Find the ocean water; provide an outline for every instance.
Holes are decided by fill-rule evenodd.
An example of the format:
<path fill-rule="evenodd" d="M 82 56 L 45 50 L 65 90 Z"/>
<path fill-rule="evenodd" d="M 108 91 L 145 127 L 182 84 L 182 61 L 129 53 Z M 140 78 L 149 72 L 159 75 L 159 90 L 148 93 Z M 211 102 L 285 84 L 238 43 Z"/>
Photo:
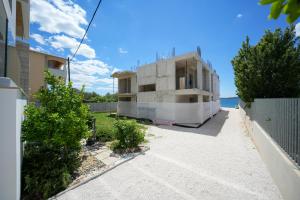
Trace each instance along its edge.
<path fill-rule="evenodd" d="M 233 108 L 237 107 L 235 106 L 238 105 L 239 101 L 239 98 L 237 97 L 233 97 L 231 98 L 220 98 L 221 107 L 226 107 Z"/>

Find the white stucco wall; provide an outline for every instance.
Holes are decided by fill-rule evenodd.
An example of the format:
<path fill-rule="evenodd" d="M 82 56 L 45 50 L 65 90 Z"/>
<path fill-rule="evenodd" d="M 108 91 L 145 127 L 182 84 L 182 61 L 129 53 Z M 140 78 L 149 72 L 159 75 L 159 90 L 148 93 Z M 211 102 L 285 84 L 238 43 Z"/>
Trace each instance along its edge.
<path fill-rule="evenodd" d="M 16 88 L 0 88 L 0 128 L 0 160 L 1 158 L 0 167 L 0 199 L 6 199 L 19 200 L 20 196 L 21 156 L 21 141 L 20 137 L 21 131 L 21 123 L 23 119 L 23 113 L 24 105 L 26 105 L 26 100 L 21 99 L 19 90 Z"/>

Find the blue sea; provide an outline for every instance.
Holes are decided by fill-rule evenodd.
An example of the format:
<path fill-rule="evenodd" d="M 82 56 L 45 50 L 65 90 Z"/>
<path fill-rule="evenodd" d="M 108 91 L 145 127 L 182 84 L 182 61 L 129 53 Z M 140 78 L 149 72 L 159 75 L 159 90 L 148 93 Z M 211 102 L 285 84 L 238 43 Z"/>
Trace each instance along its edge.
<path fill-rule="evenodd" d="M 230 98 L 220 98 L 221 106 L 222 107 L 226 107 L 233 108 L 237 107 L 235 106 L 238 105 L 239 101 L 239 98 L 237 97 L 234 97 Z"/>

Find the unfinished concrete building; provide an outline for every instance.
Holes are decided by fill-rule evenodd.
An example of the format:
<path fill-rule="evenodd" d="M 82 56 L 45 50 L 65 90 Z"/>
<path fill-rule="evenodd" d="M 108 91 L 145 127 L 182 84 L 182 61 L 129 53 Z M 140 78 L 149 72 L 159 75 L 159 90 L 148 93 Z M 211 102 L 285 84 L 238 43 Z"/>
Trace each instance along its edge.
<path fill-rule="evenodd" d="M 153 63 L 145 65 L 139 67 L 136 72 L 131 71 L 117 72 L 111 76 L 118 79 L 118 114 L 131 117 L 149 119 L 159 124 L 201 124 L 218 112 L 220 108 L 219 93 L 219 77 L 216 72 L 212 67 L 201 59 L 200 52 L 194 52 L 172 57 L 167 59 L 159 59 Z"/>

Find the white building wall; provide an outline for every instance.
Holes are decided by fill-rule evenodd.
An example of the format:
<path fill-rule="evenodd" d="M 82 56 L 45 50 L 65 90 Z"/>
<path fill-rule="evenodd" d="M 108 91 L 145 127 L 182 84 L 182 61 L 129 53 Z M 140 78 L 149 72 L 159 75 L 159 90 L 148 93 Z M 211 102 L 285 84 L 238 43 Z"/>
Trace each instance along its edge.
<path fill-rule="evenodd" d="M 176 100 L 175 96 L 174 91 L 170 90 L 167 90 L 163 91 L 156 91 L 156 102 L 161 103 L 175 103 L 176 101 Z"/>
<path fill-rule="evenodd" d="M 161 60 L 157 62 L 157 91 L 166 90 L 175 90 L 176 85 L 175 84 L 175 63 L 174 59 L 169 59 L 171 60 Z"/>
<path fill-rule="evenodd" d="M 136 76 L 132 76 L 131 79 L 131 93 L 136 94 L 138 92 L 137 83 L 137 76 L 135 75 Z"/>
<path fill-rule="evenodd" d="M 0 157 L 1 161 L 0 166 L 0 200 L 4 199 L 19 200 L 20 198 L 21 167 L 21 157 L 22 153 L 21 146 L 21 125 L 23 118 L 24 107 L 26 104 L 26 100 L 22 99 L 20 91 L 16 85 L 11 81 L 7 78 L 0 78 L 0 126 L 1 127 L 0 134 L 1 135 L 0 142 Z M 8 81 L 14 84 L 2 87 L 1 83 L 8 83 Z"/>
<path fill-rule="evenodd" d="M 220 96 L 220 91 L 219 86 L 220 88 L 220 82 L 217 74 L 214 72 L 213 75 L 213 91 L 212 89 L 213 93 L 213 99 L 214 101 L 219 100 Z"/>
<path fill-rule="evenodd" d="M 156 92 L 141 92 L 137 93 L 137 102 L 144 103 L 144 102 L 151 103 L 156 102 Z"/>
<path fill-rule="evenodd" d="M 138 68 L 137 73 L 137 81 L 138 85 L 142 85 L 153 84 L 156 82 L 156 65 L 154 64 L 149 64 L 142 67 Z"/>

